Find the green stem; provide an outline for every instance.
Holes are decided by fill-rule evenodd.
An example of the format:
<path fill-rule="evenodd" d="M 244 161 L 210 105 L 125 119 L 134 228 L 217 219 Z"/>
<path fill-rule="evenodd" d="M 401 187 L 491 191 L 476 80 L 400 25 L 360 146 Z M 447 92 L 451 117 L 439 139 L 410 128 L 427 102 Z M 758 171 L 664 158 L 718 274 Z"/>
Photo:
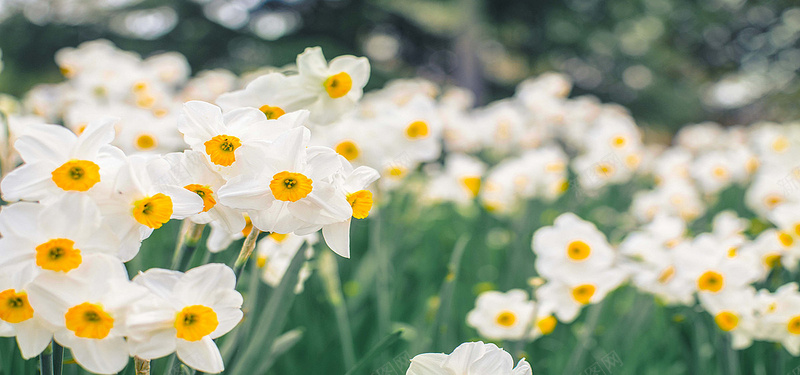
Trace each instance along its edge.
<path fill-rule="evenodd" d="M 389 248 L 382 248 L 381 240 L 382 218 L 384 212 L 375 212 L 370 219 L 369 243 L 370 251 L 375 253 L 378 260 L 378 267 L 376 295 L 378 312 L 378 330 L 379 334 L 385 334 L 389 333 L 391 317 L 391 298 L 392 294 L 389 281 L 390 261 L 391 257 L 388 252 Z"/>
<path fill-rule="evenodd" d="M 181 271 L 185 271 L 189 265 L 192 257 L 198 245 L 205 227 L 205 224 L 194 224 L 191 220 L 185 219 L 182 224 L 177 245 L 174 254 L 172 262 L 171 269 Z"/>
<path fill-rule="evenodd" d="M 51 344 L 41 353 L 39 357 L 40 363 L 40 375 L 54 375 L 53 369 L 53 365 L 52 352 L 53 354 L 52 341 Z"/>
<path fill-rule="evenodd" d="M 339 336 L 345 364 L 345 368 L 349 369 L 355 366 L 356 362 L 352 333 L 349 320 L 347 308 L 345 303 L 341 285 L 338 266 L 332 252 L 325 252 L 320 256 L 319 265 L 320 274 L 327 290 L 330 302 L 334 308 L 338 327 L 340 332 Z"/>
<path fill-rule="evenodd" d="M 232 268 L 233 268 L 237 281 L 239 280 L 245 265 L 249 259 L 256 245 L 258 237 L 261 232 L 257 229 L 254 226 L 251 231 L 247 236 L 237 257 Z"/>
<path fill-rule="evenodd" d="M 53 352 L 53 375 L 61 375 L 62 373 L 63 356 L 64 348 L 56 342 L 54 341 L 52 342 Z"/>
<path fill-rule="evenodd" d="M 600 314 L 602 309 L 603 302 L 601 301 L 600 303 L 590 306 L 586 322 L 584 326 L 584 330 L 581 334 L 578 344 L 572 354 L 568 366 L 568 370 L 564 372 L 567 374 L 577 373 L 577 366 L 582 366 L 583 358 L 588 348 L 589 341 L 599 321 Z"/>

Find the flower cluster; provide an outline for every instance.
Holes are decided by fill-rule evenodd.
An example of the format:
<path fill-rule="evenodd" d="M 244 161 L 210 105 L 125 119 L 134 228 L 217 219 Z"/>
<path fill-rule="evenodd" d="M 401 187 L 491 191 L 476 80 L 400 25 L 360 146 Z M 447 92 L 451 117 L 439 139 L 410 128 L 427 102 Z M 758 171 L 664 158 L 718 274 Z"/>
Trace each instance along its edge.
<path fill-rule="evenodd" d="M 0 212 L 0 333 L 16 337 L 25 359 L 40 354 L 52 339 L 71 350 L 77 363 L 95 373 L 115 373 L 123 369 L 131 356 L 148 360 L 176 353 L 182 362 L 202 372 L 219 373 L 225 368 L 214 340 L 232 330 L 243 317 L 234 271 L 224 264 L 206 264 L 186 271 L 151 269 L 130 280 L 123 264 L 137 256 L 143 241 L 173 218 L 212 228 L 208 243 L 210 251 L 222 251 L 236 239 L 255 231 L 271 233 L 258 244 L 258 259 L 266 282 L 276 286 L 303 242 L 316 242 L 316 232 L 321 231 L 328 246 L 341 256 L 350 257 L 349 231 L 351 220 L 368 217 L 374 198 L 368 186 L 378 179 L 377 171 L 367 166 L 355 167 L 332 148 L 312 145 L 310 128 L 337 119 L 355 107 L 370 72 L 366 59 L 343 55 L 327 64 L 319 48 L 311 48 L 298 57 L 298 74 L 270 73 L 255 79 L 246 89 L 219 96 L 218 105 L 200 100 L 182 101 L 188 96 L 214 96 L 231 87 L 205 87 L 216 79 L 210 74 L 188 81 L 188 66 L 181 55 L 163 54 L 143 60 L 102 40 L 59 52 L 56 59 L 68 80 L 60 85 L 35 88 L 26 100 L 32 115 L 8 119 L 15 154 L 23 164 L 13 170 L 5 169 L 0 186 L 3 200 L 10 202 Z M 202 86 L 211 93 L 193 92 Z"/>

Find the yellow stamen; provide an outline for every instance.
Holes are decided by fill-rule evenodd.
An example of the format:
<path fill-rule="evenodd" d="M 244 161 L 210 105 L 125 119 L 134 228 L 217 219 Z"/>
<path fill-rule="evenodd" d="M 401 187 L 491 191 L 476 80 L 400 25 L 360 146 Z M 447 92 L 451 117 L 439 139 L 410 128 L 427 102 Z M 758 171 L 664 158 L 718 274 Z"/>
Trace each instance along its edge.
<path fill-rule="evenodd" d="M 65 314 L 66 328 L 74 332 L 77 337 L 95 339 L 102 339 L 107 337 L 114 324 L 114 318 L 103 309 L 101 305 L 86 302 L 69 309 Z"/>
<path fill-rule="evenodd" d="M 464 185 L 471 194 L 473 198 L 478 196 L 480 190 L 481 182 L 481 178 L 474 176 L 468 176 L 461 179 L 462 184 Z"/>
<path fill-rule="evenodd" d="M 173 211 L 173 205 L 170 197 L 161 193 L 138 200 L 134 204 L 132 213 L 136 221 L 143 225 L 154 229 L 158 229 L 165 223 L 169 221 Z"/>
<path fill-rule="evenodd" d="M 217 328 L 218 324 L 217 315 L 214 310 L 206 306 L 200 305 L 194 305 L 183 308 L 176 316 L 174 326 L 177 331 L 177 337 L 189 341 L 198 341 L 210 334 Z"/>
<path fill-rule="evenodd" d="M 765 264 L 767 268 L 772 269 L 777 267 L 781 265 L 781 255 L 779 254 L 768 254 L 770 255 L 766 255 L 763 259 Z"/>
<path fill-rule="evenodd" d="M 144 151 L 150 150 L 156 147 L 157 143 L 156 139 L 152 135 L 144 133 L 139 135 L 136 139 L 135 143 L 135 147 L 139 150 Z"/>
<path fill-rule="evenodd" d="M 793 237 L 789 234 L 785 232 L 779 232 L 778 235 L 779 242 L 785 247 L 791 247 L 794 241 Z"/>
<path fill-rule="evenodd" d="M 787 329 L 789 333 L 797 335 L 800 334 L 800 316 L 795 316 L 788 322 Z"/>
<path fill-rule="evenodd" d="M 312 190 L 312 180 L 300 173 L 296 173 L 285 171 L 275 174 L 269 186 L 275 199 L 285 201 L 295 202 L 307 196 Z"/>
<path fill-rule="evenodd" d="M 334 99 L 344 97 L 351 90 L 352 86 L 352 80 L 349 74 L 345 72 L 341 72 L 331 76 L 327 78 L 323 84 L 324 87 L 329 96 Z"/>
<path fill-rule="evenodd" d="M 235 155 L 234 153 L 237 148 L 241 146 L 241 142 L 237 137 L 226 135 L 218 135 L 204 143 L 205 149 L 211 160 L 214 164 L 224 166 L 230 166 L 235 160 Z"/>
<path fill-rule="evenodd" d="M 405 131 L 406 136 L 411 139 L 421 139 L 427 137 L 429 133 L 429 128 L 426 122 L 422 121 L 414 121 L 408 125 Z"/>
<path fill-rule="evenodd" d="M 100 181 L 99 166 L 92 161 L 84 160 L 70 160 L 54 170 L 51 174 L 53 182 L 61 189 L 69 191 L 87 191 Z"/>
<path fill-rule="evenodd" d="M 203 202 L 203 208 L 202 212 L 207 212 L 217 204 L 213 196 L 213 192 L 208 185 L 191 184 L 184 187 L 184 188 L 195 193 L 202 198 Z"/>
<path fill-rule="evenodd" d="M 739 319 L 737 315 L 729 311 L 723 311 L 716 315 L 714 319 L 717 324 L 721 330 L 728 332 L 734 330 L 738 325 Z"/>
<path fill-rule="evenodd" d="M 496 323 L 501 326 L 508 328 L 514 325 L 517 319 L 515 314 L 510 311 L 502 311 L 497 315 L 496 319 Z"/>
<path fill-rule="evenodd" d="M 4 291 L 0 292 L 0 320 L 10 323 L 19 323 L 27 320 L 33 317 L 34 311 L 28 301 L 27 294 L 25 291 L 17 292 L 13 289 L 9 289 Z"/>
<path fill-rule="evenodd" d="M 665 284 L 670 281 L 675 274 L 676 270 L 673 266 L 668 266 L 668 267 L 664 269 L 658 277 L 658 282 L 662 284 Z"/>
<path fill-rule="evenodd" d="M 74 241 L 63 238 L 56 238 L 39 245 L 35 248 L 36 254 L 36 264 L 43 269 L 60 272 L 67 272 L 78 267 L 82 262 L 81 250 L 74 248 Z"/>
<path fill-rule="evenodd" d="M 590 301 L 596 290 L 595 286 L 591 284 L 585 284 L 573 288 L 572 293 L 574 300 L 581 304 L 588 304 Z"/>
<path fill-rule="evenodd" d="M 724 280 L 723 276 L 719 273 L 714 271 L 707 271 L 698 278 L 698 289 L 700 290 L 712 292 L 716 293 L 722 289 L 724 285 Z"/>
<path fill-rule="evenodd" d="M 764 198 L 764 202 L 766 206 L 768 209 L 772 209 L 779 205 L 784 200 L 781 196 L 772 194 L 773 195 L 769 195 Z"/>
<path fill-rule="evenodd" d="M 582 261 L 589 257 L 591 253 L 591 249 L 589 245 L 582 241 L 577 240 L 570 242 L 567 246 L 567 255 L 571 260 L 576 261 Z"/>
<path fill-rule="evenodd" d="M 372 193 L 368 190 L 361 190 L 347 195 L 347 200 L 350 204 L 353 210 L 353 217 L 357 219 L 363 219 L 368 217 L 370 211 L 373 204 L 373 198 Z"/>
<path fill-rule="evenodd" d="M 263 105 L 258 109 L 266 115 L 267 119 L 271 120 L 280 118 L 280 117 L 286 113 L 283 109 L 277 106 Z"/>
<path fill-rule="evenodd" d="M 353 161 L 358 157 L 360 153 L 359 149 L 355 143 L 349 140 L 346 140 L 339 143 L 335 146 L 335 151 L 349 161 Z"/>
<path fill-rule="evenodd" d="M 547 316 L 547 317 L 540 319 L 536 324 L 539 329 L 543 335 L 548 335 L 553 332 L 557 324 L 557 319 L 552 316 Z"/>

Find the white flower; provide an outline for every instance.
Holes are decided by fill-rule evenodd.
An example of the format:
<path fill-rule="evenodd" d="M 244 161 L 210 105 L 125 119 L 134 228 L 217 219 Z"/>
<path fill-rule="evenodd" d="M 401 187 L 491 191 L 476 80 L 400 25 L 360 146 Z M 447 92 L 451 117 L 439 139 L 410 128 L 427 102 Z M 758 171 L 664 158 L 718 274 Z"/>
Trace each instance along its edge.
<path fill-rule="evenodd" d="M 203 201 L 203 211 L 188 218 L 196 223 L 205 224 L 214 221 L 221 225 L 226 232 L 233 233 L 240 232 L 246 225 L 245 219 L 240 211 L 226 206 L 219 202 L 218 189 L 227 182 L 210 164 L 202 152 L 192 151 L 186 151 L 182 153 L 173 153 L 165 155 L 164 158 L 170 166 L 170 170 L 163 175 L 163 183 L 171 185 L 180 186 L 197 194 Z"/>
<path fill-rule="evenodd" d="M 0 278 L 0 336 L 15 336 L 23 358 L 28 359 L 39 355 L 48 345 L 52 339 L 54 327 L 50 325 L 31 307 L 26 289 L 19 284 L 15 284 L 3 274 Z"/>
<path fill-rule="evenodd" d="M 95 254 L 118 255 L 119 241 L 109 226 L 105 223 L 96 205 L 89 197 L 69 192 L 50 204 L 40 204 L 28 202 L 21 202 L 5 206 L 0 211 L 0 232 L 3 236 L 0 240 L 0 269 L 18 285 L 26 285 L 42 272 L 66 274 L 79 267 L 83 261 Z"/>
<path fill-rule="evenodd" d="M 131 305 L 127 321 L 128 335 L 131 354 L 146 359 L 156 359 L 176 351 L 181 361 L 194 369 L 209 373 L 218 373 L 223 371 L 224 367 L 220 353 L 213 340 L 227 333 L 235 327 L 243 317 L 241 309 L 242 297 L 235 289 L 236 280 L 233 271 L 223 264 L 206 264 L 183 273 L 176 271 L 161 269 L 152 269 L 140 274 L 134 278 L 134 283 L 144 286 L 152 293 L 149 297 L 138 300 Z"/>
<path fill-rule="evenodd" d="M 335 151 L 326 148 L 316 147 L 307 147 L 310 135 L 308 128 L 294 128 L 283 134 L 272 143 L 260 148 L 250 148 L 243 153 L 246 167 L 241 174 L 231 179 L 217 192 L 221 202 L 227 206 L 247 211 L 255 227 L 263 231 L 282 233 L 290 233 L 304 227 L 337 223 L 346 220 L 353 212 L 345 196 L 339 193 L 332 182 L 332 177 L 342 166 Z"/>
<path fill-rule="evenodd" d="M 120 372 L 128 363 L 128 348 L 125 340 L 127 311 L 131 303 L 147 294 L 145 289 L 130 282 L 127 277 L 127 273 L 121 262 L 116 258 L 100 255 L 88 259 L 68 277 L 49 273 L 41 274 L 28 288 L 30 303 L 34 310 L 50 324 L 56 327 L 54 338 L 61 345 L 70 349 L 75 360 L 83 367 L 92 372 L 103 374 L 110 374 Z"/>
<path fill-rule="evenodd" d="M 245 107 L 251 107 L 259 110 L 264 113 L 267 119 L 277 119 L 287 113 L 303 109 L 302 102 L 308 100 L 303 96 L 296 95 L 297 92 L 288 88 L 297 81 L 288 78 L 280 73 L 270 73 L 259 77 L 248 84 L 245 89 L 224 94 L 217 98 L 216 103 L 226 112 Z"/>
<path fill-rule="evenodd" d="M 532 375 L 533 373 L 529 363 L 522 358 L 515 367 L 510 354 L 494 344 L 485 344 L 481 341 L 464 343 L 460 345 L 450 354 L 427 353 L 418 355 L 411 359 L 411 365 L 405 375 Z"/>
<path fill-rule="evenodd" d="M 327 63 L 321 49 L 317 47 L 307 49 L 297 57 L 297 65 L 299 74 L 290 78 L 294 83 L 285 88 L 287 95 L 293 95 L 297 97 L 305 97 L 304 104 L 311 112 L 311 120 L 316 123 L 326 124 L 334 121 L 346 112 L 352 109 L 363 94 L 363 89 L 369 78 L 370 70 L 369 61 L 365 57 L 340 56 Z"/>
<path fill-rule="evenodd" d="M 120 239 L 121 245 L 119 256 L 124 262 L 132 259 L 138 251 L 140 242 L 150 236 L 153 231 L 171 219 L 182 219 L 201 212 L 203 208 L 203 200 L 194 192 L 179 186 L 159 183 L 161 176 L 169 170 L 169 164 L 161 158 L 136 155 L 127 158 L 127 163 L 121 168 L 111 189 L 104 197 L 98 197 L 98 204 L 106 220 Z"/>
<path fill-rule="evenodd" d="M 615 255 L 603 234 L 591 223 L 582 220 L 572 213 L 565 213 L 556 218 L 553 226 L 541 228 L 534 233 L 532 247 L 537 256 L 536 269 L 542 277 L 558 279 L 567 274 L 586 274 L 609 268 L 614 261 Z"/>
<path fill-rule="evenodd" d="M 62 126 L 52 125 L 32 125 L 27 127 L 24 134 L 17 139 L 14 146 L 24 161 L 24 165 L 14 170 L 0 182 L 0 187 L 5 201 L 52 199 L 67 191 L 88 192 L 97 192 L 97 185 L 113 177 L 124 156 L 118 148 L 108 145 L 114 138 L 113 120 L 107 119 L 91 123 L 79 137 Z"/>
<path fill-rule="evenodd" d="M 493 340 L 520 340 L 529 332 L 535 312 L 535 302 L 529 300 L 527 292 L 520 289 L 514 289 L 505 293 L 494 291 L 488 291 L 480 294 L 477 299 L 475 308 L 467 314 L 467 324 L 478 330 L 483 337 Z"/>

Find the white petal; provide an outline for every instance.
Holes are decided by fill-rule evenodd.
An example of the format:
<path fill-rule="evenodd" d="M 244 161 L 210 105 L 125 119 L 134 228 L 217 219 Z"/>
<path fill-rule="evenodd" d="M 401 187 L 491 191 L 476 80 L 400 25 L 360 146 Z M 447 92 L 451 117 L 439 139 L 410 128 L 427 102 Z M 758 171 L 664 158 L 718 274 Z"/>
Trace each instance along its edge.
<path fill-rule="evenodd" d="M 236 283 L 235 276 L 232 269 L 224 264 L 213 263 L 194 268 L 186 272 L 182 278 L 176 283 L 173 293 L 182 302 L 189 305 L 197 304 L 209 306 L 213 304 L 213 300 L 218 290 L 234 290 Z"/>
<path fill-rule="evenodd" d="M 96 155 L 102 146 L 106 145 L 113 141 L 115 137 L 115 132 L 114 125 L 117 119 L 105 117 L 90 122 L 78 138 L 73 155 L 74 157 L 79 158 L 93 159 Z"/>
<path fill-rule="evenodd" d="M 34 200 L 41 200 L 48 197 L 50 191 L 56 188 L 52 181 L 51 172 L 56 168 L 51 168 L 51 163 L 38 163 L 34 162 L 20 167 L 11 171 L 0 183 L 0 190 L 2 190 L 2 196 L 4 201 L 16 201 L 21 199 Z"/>
<path fill-rule="evenodd" d="M 326 244 L 337 254 L 345 258 L 350 258 L 350 219 L 347 220 L 339 223 L 330 224 L 322 227 L 322 231 Z"/>
<path fill-rule="evenodd" d="M 102 340 L 77 338 L 69 347 L 77 363 L 88 370 L 100 374 L 114 374 L 124 369 L 128 363 L 129 357 L 127 345 L 122 337 L 109 337 Z"/>
<path fill-rule="evenodd" d="M 62 126 L 54 125 L 37 125 L 26 126 L 24 135 L 18 138 L 14 145 L 23 160 L 29 163 L 41 160 L 58 163 L 62 163 L 67 161 L 70 152 L 76 140 L 77 136 L 69 130 Z"/>
<path fill-rule="evenodd" d="M 39 322 L 37 318 L 33 318 L 14 325 L 17 333 L 17 341 L 22 355 L 24 359 L 30 359 L 40 354 L 48 345 L 51 341 L 53 336 L 52 332 Z"/>
<path fill-rule="evenodd" d="M 184 363 L 194 369 L 207 373 L 221 373 L 224 369 L 224 364 L 218 348 L 214 342 L 210 337 L 207 336 L 198 341 L 192 342 L 180 339 L 178 340 L 177 349 L 178 358 Z"/>

